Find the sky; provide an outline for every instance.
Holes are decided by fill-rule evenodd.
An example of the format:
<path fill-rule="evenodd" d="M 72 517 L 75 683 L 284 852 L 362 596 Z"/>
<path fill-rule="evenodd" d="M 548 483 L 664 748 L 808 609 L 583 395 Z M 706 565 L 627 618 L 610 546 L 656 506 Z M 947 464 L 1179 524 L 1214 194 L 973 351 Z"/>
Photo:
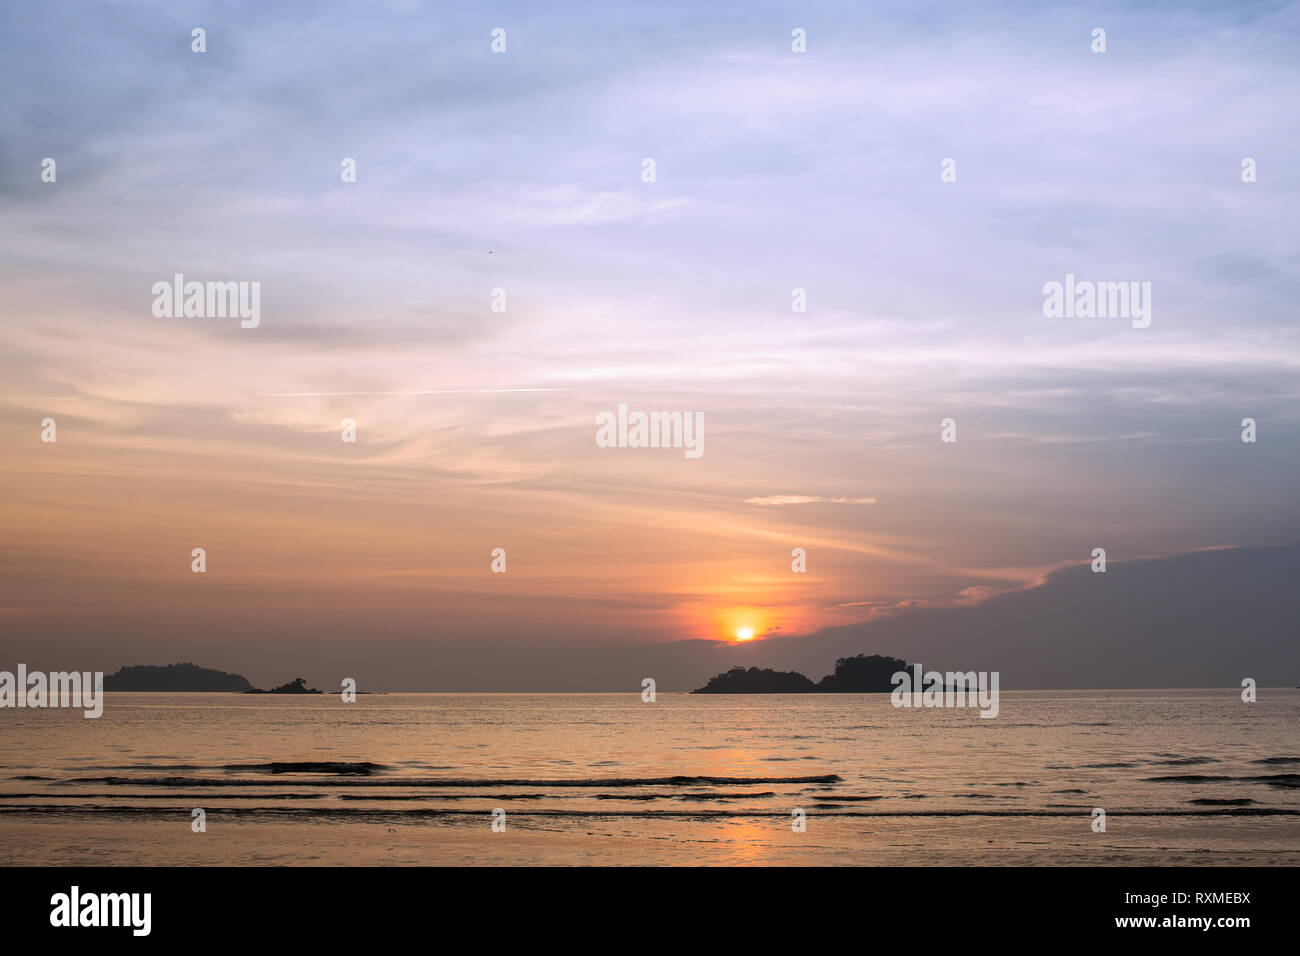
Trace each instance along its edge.
<path fill-rule="evenodd" d="M 334 685 L 340 669 L 392 689 L 522 689 L 639 689 L 638 653 L 777 657 L 777 646 L 829 647 L 846 627 L 869 652 L 873 624 L 899 628 L 888 649 L 908 657 L 917 623 L 1041 589 L 1105 551 L 1115 571 L 1222 549 L 1277 549 L 1300 540 L 1297 172 L 1300 11 L 1286 3 L 1092 5 L 774 4 L 363 4 L 162 3 L 108 0 L 5 6 L 0 17 L 0 449 L 0 658 L 90 669 L 190 660 L 276 683 L 303 672 Z M 597 446 L 596 417 L 619 407 L 703 415 L 705 452 Z M 1151 283 L 1151 320 L 1045 317 L 1043 285 L 1066 278 Z M 187 280 L 260 282 L 261 321 L 154 316 L 153 283 Z M 1052 644 L 1032 679 L 1055 681 L 1069 655 Z M 989 644 L 1042 624 L 1011 615 Z M 526 676 L 494 677 L 511 653 L 528 662 Z M 1240 441 L 1245 417 L 1257 421 L 1257 442 Z M 191 571 L 193 548 L 206 550 L 206 572 Z"/>

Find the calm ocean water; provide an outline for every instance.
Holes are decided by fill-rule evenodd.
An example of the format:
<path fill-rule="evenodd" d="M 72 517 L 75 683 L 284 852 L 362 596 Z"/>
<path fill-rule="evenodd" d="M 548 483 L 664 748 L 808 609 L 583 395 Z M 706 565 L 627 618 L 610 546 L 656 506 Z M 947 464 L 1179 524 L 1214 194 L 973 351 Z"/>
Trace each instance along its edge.
<path fill-rule="evenodd" d="M 974 709 L 894 709 L 887 695 L 702 696 L 664 694 L 647 704 L 635 693 L 616 695 L 373 695 L 345 705 L 335 696 L 297 698 L 219 694 L 109 694 L 102 719 L 85 721 L 76 710 L 8 710 L 0 714 L 0 863 L 583 863 L 661 863 L 1247 862 L 1296 864 L 1300 859 L 1300 690 L 1266 690 L 1253 705 L 1228 690 L 1003 692 L 999 717 L 983 720 Z M 1093 832 L 1091 810 L 1106 810 L 1107 832 Z M 491 831 L 492 810 L 505 810 L 506 832 Z M 206 833 L 192 832 L 194 808 L 206 813 Z M 806 813 L 806 832 L 790 827 L 796 808 Z"/>

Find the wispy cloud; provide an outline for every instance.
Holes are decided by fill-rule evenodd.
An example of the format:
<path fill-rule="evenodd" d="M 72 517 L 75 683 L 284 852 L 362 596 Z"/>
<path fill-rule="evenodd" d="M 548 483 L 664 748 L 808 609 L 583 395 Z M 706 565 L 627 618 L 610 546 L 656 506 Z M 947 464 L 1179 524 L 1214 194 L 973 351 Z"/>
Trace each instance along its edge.
<path fill-rule="evenodd" d="M 754 497 L 746 499 L 747 504 L 770 506 L 795 505 L 818 503 L 851 504 L 876 504 L 878 499 L 870 497 L 830 497 L 799 495 L 776 495 L 763 497 Z"/>

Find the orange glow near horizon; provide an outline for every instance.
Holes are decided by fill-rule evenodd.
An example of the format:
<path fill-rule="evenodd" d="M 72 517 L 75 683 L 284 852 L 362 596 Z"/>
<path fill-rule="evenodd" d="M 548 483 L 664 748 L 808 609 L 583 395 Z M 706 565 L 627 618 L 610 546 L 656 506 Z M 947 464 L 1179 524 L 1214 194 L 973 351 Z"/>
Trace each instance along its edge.
<path fill-rule="evenodd" d="M 771 610 L 750 606 L 742 606 L 726 609 L 717 614 L 714 621 L 714 633 L 723 639 L 733 643 L 743 643 L 761 640 L 771 629 L 775 622 Z"/>

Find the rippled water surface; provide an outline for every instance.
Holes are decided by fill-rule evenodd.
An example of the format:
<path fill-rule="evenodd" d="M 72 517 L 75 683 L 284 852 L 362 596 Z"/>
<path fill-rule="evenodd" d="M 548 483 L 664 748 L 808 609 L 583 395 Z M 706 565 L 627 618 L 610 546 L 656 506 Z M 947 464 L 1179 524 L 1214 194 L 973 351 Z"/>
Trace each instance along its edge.
<path fill-rule="evenodd" d="M 796 862 L 800 838 L 818 844 L 817 862 L 835 862 L 837 839 L 847 862 L 870 862 L 873 851 L 889 856 L 888 832 L 908 833 L 916 862 L 944 862 L 943 849 L 988 845 L 1035 844 L 1018 851 L 1050 863 L 1065 832 L 1083 848 L 1127 832 L 1139 849 L 1158 839 L 1209 847 L 1235 832 L 1228 848 L 1245 860 L 1294 861 L 1300 813 L 1300 690 L 1263 690 L 1256 704 L 1244 704 L 1233 690 L 1181 691 L 1005 692 L 998 717 L 986 720 L 974 709 L 894 709 L 887 695 L 702 696 L 665 694 L 647 704 L 637 695 L 373 695 L 345 705 L 337 696 L 279 697 L 218 694 L 109 694 L 103 718 L 85 721 L 76 710 L 9 710 L 0 715 L 0 818 L 9 862 L 84 861 L 77 851 L 105 840 L 96 862 L 222 862 L 222 832 L 231 838 L 229 860 L 249 860 L 237 834 L 263 833 L 261 862 L 348 862 L 357 858 L 351 833 L 418 827 L 421 844 L 490 839 L 490 814 L 499 807 L 527 850 L 501 855 L 502 841 L 483 862 L 541 862 L 599 860 L 602 834 L 651 862 L 734 862 L 740 844 L 773 845 L 780 862 Z M 1108 834 L 1094 834 L 1089 821 L 1096 806 L 1108 813 Z M 811 836 L 790 833 L 794 810 L 804 810 Z M 208 833 L 191 834 L 191 809 L 207 814 Z M 1024 842 L 1030 818 L 1041 818 L 1045 839 Z M 474 843 L 467 842 L 452 861 L 474 862 Z M 720 858 L 709 848 L 720 841 L 731 848 Z"/>

